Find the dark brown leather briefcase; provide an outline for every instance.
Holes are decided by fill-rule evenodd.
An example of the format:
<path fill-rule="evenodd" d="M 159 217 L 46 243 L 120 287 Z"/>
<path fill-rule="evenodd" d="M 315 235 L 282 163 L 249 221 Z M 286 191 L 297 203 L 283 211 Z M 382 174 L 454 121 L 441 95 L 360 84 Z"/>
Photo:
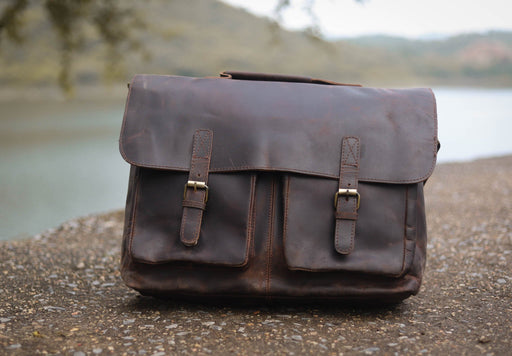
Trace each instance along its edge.
<path fill-rule="evenodd" d="M 331 300 L 344 299 L 398 301 L 418 292 L 425 264 L 427 242 L 423 185 L 434 169 L 438 145 L 435 99 L 430 89 L 379 89 L 345 85 L 310 78 L 230 72 L 219 78 L 199 78 L 153 75 L 136 75 L 130 85 L 120 140 L 121 155 L 131 165 L 126 210 L 121 270 L 124 283 L 146 295 L 205 298 Z"/>

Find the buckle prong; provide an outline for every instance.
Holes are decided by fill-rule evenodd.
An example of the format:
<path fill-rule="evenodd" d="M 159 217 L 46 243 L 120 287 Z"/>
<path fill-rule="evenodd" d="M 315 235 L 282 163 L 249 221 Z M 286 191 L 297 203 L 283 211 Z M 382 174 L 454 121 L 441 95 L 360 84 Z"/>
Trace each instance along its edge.
<path fill-rule="evenodd" d="M 360 203 L 360 195 L 357 190 L 358 189 L 352 189 L 342 188 L 336 192 L 334 200 L 334 205 L 335 209 L 337 209 L 338 201 L 340 196 L 352 197 L 356 197 L 357 201 L 356 206 L 356 210 L 359 209 Z"/>

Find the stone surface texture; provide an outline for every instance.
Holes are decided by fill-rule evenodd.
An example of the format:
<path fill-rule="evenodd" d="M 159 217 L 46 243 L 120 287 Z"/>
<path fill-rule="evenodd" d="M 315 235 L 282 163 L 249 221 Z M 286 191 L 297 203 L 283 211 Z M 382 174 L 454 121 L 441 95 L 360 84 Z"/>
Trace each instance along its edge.
<path fill-rule="evenodd" d="M 396 306 L 375 308 L 350 305 L 254 305 L 250 306 L 208 305 L 158 300 L 141 296 L 124 286 L 118 272 L 122 229 L 122 212 L 79 218 L 27 240 L 0 242 L 0 355 L 155 355 L 296 355 L 315 354 L 338 355 L 403 355 L 407 354 L 448 355 L 506 355 L 512 351 L 512 156 L 464 163 L 440 164 L 426 186 L 426 193 L 429 235 L 428 260 L 424 283 L 419 294 Z"/>

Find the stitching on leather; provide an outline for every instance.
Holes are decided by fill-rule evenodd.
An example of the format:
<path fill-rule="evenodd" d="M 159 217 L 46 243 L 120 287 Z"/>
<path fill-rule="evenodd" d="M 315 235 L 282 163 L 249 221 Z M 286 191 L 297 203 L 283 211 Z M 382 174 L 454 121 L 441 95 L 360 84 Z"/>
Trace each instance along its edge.
<path fill-rule="evenodd" d="M 274 206 L 275 182 L 272 176 L 271 184 L 270 205 L 269 204 L 268 227 L 267 250 L 267 262 L 266 285 L 266 294 L 269 298 L 270 292 L 271 274 L 272 252 L 273 223 L 274 210 Z"/>
<path fill-rule="evenodd" d="M 285 183 L 284 210 L 283 235 L 283 246 L 284 254 L 287 266 L 289 267 L 289 260 L 288 262 L 286 251 L 287 251 L 286 247 L 286 243 L 288 230 L 288 215 L 290 187 L 290 176 L 285 176 L 285 180 L 284 185 Z"/>
<path fill-rule="evenodd" d="M 136 186 L 132 216 L 133 219 L 132 219 L 129 244 L 129 248 L 130 254 L 133 259 L 133 239 L 135 234 L 136 226 L 137 208 L 139 197 L 139 193 L 141 182 L 140 184 L 142 177 L 142 172 L 138 172 L 135 177 L 136 181 Z"/>
<path fill-rule="evenodd" d="M 251 175 L 250 196 L 250 202 L 248 215 L 247 220 L 248 227 L 247 225 L 246 246 L 246 251 L 243 265 L 247 263 L 250 252 L 255 253 L 254 248 L 254 241 L 255 219 L 255 201 L 256 201 L 255 197 L 256 175 Z"/>
<path fill-rule="evenodd" d="M 432 104 L 433 108 L 432 109 L 433 114 L 434 114 L 432 118 L 434 121 L 434 131 L 435 135 L 433 138 L 433 155 L 432 164 L 429 171 L 426 176 L 425 176 L 420 180 L 423 180 L 429 177 L 433 172 L 437 159 L 437 145 L 438 141 L 437 137 L 438 133 L 438 129 L 437 108 L 437 104 L 434 93 L 433 92 L 431 88 L 429 88 L 430 93 L 432 98 Z"/>
<path fill-rule="evenodd" d="M 349 238 L 350 238 L 350 246 L 347 252 L 349 252 L 353 251 L 354 246 L 355 234 L 356 225 L 356 221 L 350 221 L 351 225 L 351 234 Z"/>
<path fill-rule="evenodd" d="M 207 143 L 205 141 L 206 138 L 205 137 L 204 132 L 200 131 L 198 131 L 197 140 L 198 146 L 197 144 L 197 149 L 196 153 L 198 157 L 202 157 L 202 158 L 206 156 L 207 148 L 205 147 Z"/>
<path fill-rule="evenodd" d="M 344 173 L 343 171 L 343 167 L 344 163 L 343 163 L 345 159 L 345 151 L 343 148 L 343 144 L 342 142 L 341 157 L 342 155 L 341 161 L 339 173 L 339 177 L 338 186 L 340 189 L 342 186 Z"/>
<path fill-rule="evenodd" d="M 405 221 L 404 248 L 403 255 L 404 257 L 401 271 L 397 276 L 402 276 L 409 269 L 413 262 L 414 256 L 414 250 L 416 243 L 416 238 L 412 236 L 416 234 L 416 223 L 412 225 L 410 230 L 408 229 L 409 215 L 409 204 L 414 208 L 412 214 L 414 216 L 418 215 L 415 206 L 416 201 L 412 201 L 409 193 L 412 188 L 411 186 L 406 186 L 406 194 Z M 412 246 L 410 250 L 407 249 L 407 242 L 410 241 Z M 417 185 L 413 188 L 416 189 L 416 200 L 418 199 Z M 410 262 L 407 265 L 406 263 L 408 259 Z M 407 255 L 410 255 L 409 259 Z M 411 218 L 414 219 L 414 217 Z"/>
<path fill-rule="evenodd" d="M 360 140 L 358 139 L 356 139 L 356 148 L 355 146 L 356 151 L 355 162 L 354 161 L 355 166 L 359 169 L 360 155 Z"/>
<path fill-rule="evenodd" d="M 341 177 L 317 171 L 303 170 L 299 169 L 298 170 L 280 167 L 260 166 L 254 166 L 240 165 L 242 166 L 230 167 L 209 168 L 209 172 L 216 172 L 220 173 L 225 172 L 230 172 L 242 170 L 257 170 L 278 171 L 282 171 L 307 174 L 323 177 L 336 179 L 340 179 Z M 396 184 L 407 183 L 415 183 L 423 181 L 431 175 L 435 165 L 435 159 L 434 157 L 430 170 L 423 177 L 408 179 L 380 179 L 363 176 L 359 177 L 359 181 L 386 183 Z M 128 159 L 121 143 L 121 154 L 127 162 L 135 166 L 141 166 L 149 168 L 154 168 L 170 170 L 188 171 L 189 167 L 183 167 L 175 166 L 150 164 L 144 161 L 138 162 Z M 436 137 L 433 137 L 433 151 L 435 156 L 437 149 L 437 141 Z M 434 116 L 435 125 L 437 128 L 437 118 Z"/>
<path fill-rule="evenodd" d="M 409 202 L 409 188 L 407 185 L 406 188 L 405 192 L 404 211 L 403 223 L 404 229 L 403 239 L 402 260 L 402 266 L 399 273 L 400 274 L 405 270 L 406 256 L 406 243 L 408 239 L 408 230 L 407 226 Z"/>
<path fill-rule="evenodd" d="M 193 236 L 192 242 L 195 243 L 199 240 L 200 230 L 201 225 L 203 216 L 203 210 L 197 210 L 197 208 L 194 212 L 197 217 L 194 219 L 196 223 L 193 232 L 192 236 Z"/>
<path fill-rule="evenodd" d="M 192 208 L 185 207 L 183 212 L 182 225 L 182 241 L 188 243 L 196 243 L 199 238 L 199 233 L 200 229 L 197 227 L 200 227 L 202 219 L 202 210 L 196 209 L 199 215 L 197 219 L 193 219 L 200 222 L 194 226 L 191 231 L 187 223 L 188 217 L 189 209 Z M 189 211 L 192 213 L 197 212 L 195 211 Z M 191 237 L 189 239 L 189 234 Z"/>
<path fill-rule="evenodd" d="M 339 251 L 346 254 L 350 253 L 353 249 L 354 244 L 355 228 L 356 222 L 352 220 L 338 219 L 336 222 L 336 232 L 337 230 L 336 239 L 336 244 L 337 249 L 339 246 Z M 344 228 L 349 224 L 351 224 L 351 235 L 349 235 L 350 243 L 348 248 L 345 248 L 346 242 L 347 239 L 343 238 L 344 235 L 342 231 L 341 233 L 342 237 L 341 238 L 342 242 L 340 245 L 338 235 L 338 230 L 344 230 Z"/>
<path fill-rule="evenodd" d="M 409 225 L 413 230 L 416 227 L 410 224 L 409 223 L 412 218 L 409 215 L 409 206 L 412 205 L 413 207 L 416 206 L 410 203 L 414 203 L 411 201 L 410 192 L 411 186 L 406 186 L 406 208 L 405 225 L 406 229 Z M 415 239 L 409 237 L 410 234 L 407 234 L 407 240 L 409 240 L 413 241 Z M 416 195 L 416 201 L 417 199 L 417 193 Z M 413 188 L 416 189 L 416 187 Z"/>
<path fill-rule="evenodd" d="M 398 277 L 402 275 L 405 271 L 406 254 L 407 232 L 407 224 L 408 204 L 409 188 L 407 185 L 405 189 L 404 200 L 404 209 L 402 209 L 402 219 L 399 221 L 403 221 L 403 225 L 405 226 L 405 229 L 402 240 L 403 240 L 402 255 L 402 265 L 399 272 L 395 275 Z"/>
<path fill-rule="evenodd" d="M 335 247 L 337 251 L 338 249 L 339 248 L 342 252 L 343 250 L 339 244 L 339 230 L 341 226 L 341 221 L 337 219 L 336 218 L 335 231 Z"/>
<path fill-rule="evenodd" d="M 198 152 L 198 146 L 200 145 L 199 140 L 200 142 L 200 135 L 199 130 L 196 130 L 193 137 L 193 143 L 192 158 L 194 158 L 198 157 L 197 150 Z M 192 162 L 191 163 L 192 165 Z"/>
<path fill-rule="evenodd" d="M 189 175 L 197 175 L 196 170 L 196 163 L 194 162 L 195 160 L 193 159 L 190 165 L 190 168 Z M 193 158 L 195 158 L 194 156 Z"/>
<path fill-rule="evenodd" d="M 192 238 L 188 238 L 190 229 L 188 227 L 187 221 L 189 209 L 194 209 L 196 208 L 184 207 L 183 210 L 182 223 L 181 236 L 183 241 L 189 243 L 197 243 L 199 237 L 203 214 L 203 210 L 199 209 L 195 209 L 198 211 L 189 211 L 192 213 L 196 212 L 197 214 L 195 220 L 193 215 L 192 219 L 196 222 L 190 234 Z"/>
<path fill-rule="evenodd" d="M 123 119 L 119 141 L 119 148 L 122 156 L 126 158 L 126 156 L 124 150 L 123 139 L 126 128 L 127 123 L 128 109 L 130 101 L 130 97 L 133 89 L 134 87 L 134 82 L 137 76 L 136 74 L 132 79 L 129 86 L 128 91 L 123 118 Z"/>
<path fill-rule="evenodd" d="M 272 269 L 273 257 L 274 233 L 274 228 L 276 221 L 274 218 L 275 214 L 274 215 L 276 201 L 277 189 L 278 181 L 274 178 L 272 181 L 272 201 L 271 205 L 272 209 L 272 223 L 271 238 L 270 249 L 269 272 L 269 279 L 268 277 L 269 285 L 269 294 L 267 298 L 269 301 L 273 298 L 270 294 L 271 285 L 272 281 Z"/>
<path fill-rule="evenodd" d="M 353 146 L 357 146 L 358 140 L 355 138 L 350 137 L 346 137 L 344 140 L 345 146 L 344 144 L 345 148 L 344 151 L 347 151 L 347 155 L 345 156 L 345 160 L 344 164 L 349 165 L 353 165 L 357 166 L 358 159 L 356 157 L 356 152 L 358 152 L 353 150 L 358 150 L 358 147 Z"/>
<path fill-rule="evenodd" d="M 210 136 L 210 132 L 207 130 L 197 130 L 196 132 L 193 153 L 194 157 L 201 158 L 208 158 L 209 156 Z"/>
<path fill-rule="evenodd" d="M 182 219 L 180 232 L 180 236 L 182 240 L 182 241 L 189 242 L 189 241 L 186 236 L 185 231 L 186 222 L 187 218 L 188 208 L 184 207 L 186 208 L 183 208 Z"/>
<path fill-rule="evenodd" d="M 359 139 L 354 138 L 355 146 L 355 152 L 352 151 L 353 146 L 349 145 L 354 159 L 354 166 L 359 168 L 360 151 L 359 148 Z M 355 236 L 356 224 L 357 220 L 350 221 L 352 226 L 350 238 L 350 246 L 348 251 L 347 249 L 347 253 L 353 251 L 355 240 Z M 353 186 L 357 188 L 358 184 L 358 178 L 355 174 L 351 176 L 352 180 Z M 351 210 L 357 212 L 357 203 L 356 199 L 352 199 L 351 205 L 353 206 Z M 357 171 L 358 176 L 359 171 Z"/>
<path fill-rule="evenodd" d="M 354 162 L 353 154 L 354 156 L 352 141 L 350 138 L 346 138 L 344 141 L 344 151 L 346 151 L 347 152 L 345 156 L 345 165 L 352 165 L 353 160 Z"/>
<path fill-rule="evenodd" d="M 343 139 L 342 142 L 342 148 L 341 150 L 342 158 L 340 170 L 340 183 L 342 179 L 343 169 L 343 165 L 346 165 L 347 157 L 346 159 L 347 151 L 345 148 L 346 145 L 345 140 L 346 139 Z"/>
<path fill-rule="evenodd" d="M 342 245 L 340 243 L 340 234 L 343 234 L 340 230 L 342 226 L 342 221 L 338 219 L 336 219 L 335 228 L 335 247 L 336 251 L 341 253 L 345 252 Z M 344 171 L 343 169 L 344 163 L 346 160 L 345 155 L 346 157 L 346 150 L 344 149 L 345 143 L 345 139 L 346 138 L 342 139 L 341 152 L 341 158 L 339 178 L 338 187 L 341 188 L 343 184 L 344 175 Z M 339 207 L 339 203 L 336 207 L 336 212 L 337 212 L 342 209 L 340 208 Z"/>
<path fill-rule="evenodd" d="M 356 221 L 352 220 L 341 220 L 342 226 L 350 224 L 351 232 L 349 236 L 348 237 L 349 242 L 349 246 L 348 248 L 344 248 L 343 251 L 344 252 L 348 254 L 349 253 L 353 250 L 354 245 L 355 233 Z M 354 205 L 353 206 L 351 210 L 356 210 L 356 201 L 357 200 L 353 199 L 348 204 Z M 343 237 L 342 236 L 343 244 L 344 246 L 345 244 L 347 239 L 343 239 Z"/>
<path fill-rule="evenodd" d="M 241 171 L 246 170 L 254 170 L 272 172 L 284 172 L 304 174 L 308 174 L 319 177 L 337 180 L 340 176 L 323 173 L 318 171 L 314 171 L 294 169 L 279 167 L 257 166 L 237 166 L 235 167 L 224 167 L 209 169 L 209 173 L 224 173 Z M 428 174 L 423 177 L 403 180 L 391 179 L 380 179 L 360 176 L 358 181 L 395 184 L 410 183 L 415 183 L 422 182 L 431 175 L 435 162 L 433 162 L 432 169 Z M 169 166 L 148 164 L 143 162 L 135 162 L 126 158 L 126 156 L 123 156 L 126 162 L 138 167 L 171 170 L 183 172 L 189 172 L 189 167 Z M 438 149 L 434 146 L 434 151 Z"/>

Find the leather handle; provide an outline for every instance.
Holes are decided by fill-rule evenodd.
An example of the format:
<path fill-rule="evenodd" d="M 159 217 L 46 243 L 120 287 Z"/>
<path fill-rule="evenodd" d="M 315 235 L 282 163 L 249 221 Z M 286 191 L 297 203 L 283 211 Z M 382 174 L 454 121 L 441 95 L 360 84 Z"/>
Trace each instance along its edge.
<path fill-rule="evenodd" d="M 229 79 L 242 80 L 264 81 L 287 82 L 305 83 L 314 84 L 332 85 L 345 86 L 349 86 L 362 87 L 358 84 L 348 84 L 325 80 L 299 76 L 294 76 L 277 74 L 257 73 L 250 72 L 230 71 L 225 71 L 220 73 L 220 77 Z"/>

